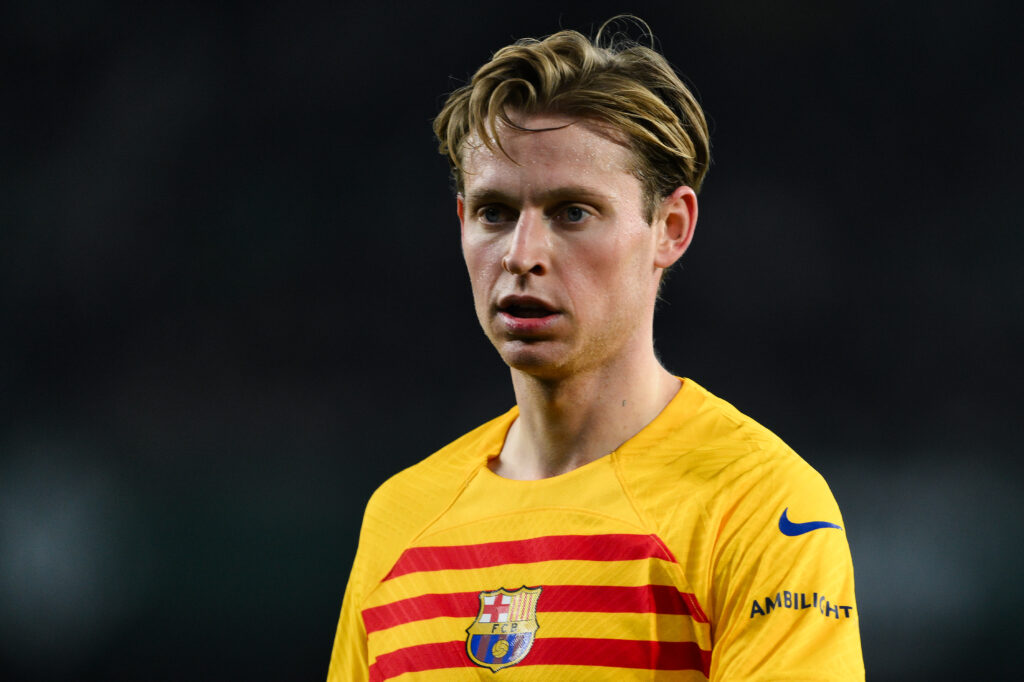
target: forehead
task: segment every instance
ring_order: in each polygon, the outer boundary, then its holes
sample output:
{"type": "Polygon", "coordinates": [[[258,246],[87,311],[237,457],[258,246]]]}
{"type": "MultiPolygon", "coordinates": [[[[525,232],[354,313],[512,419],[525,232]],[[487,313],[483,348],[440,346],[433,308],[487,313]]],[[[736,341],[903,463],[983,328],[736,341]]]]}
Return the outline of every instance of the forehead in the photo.
{"type": "Polygon", "coordinates": [[[632,154],[620,135],[599,123],[582,118],[554,115],[533,115],[513,119],[522,130],[498,122],[497,133],[505,153],[498,148],[497,141],[492,139],[490,148],[474,135],[467,139],[463,152],[464,182],[467,193],[475,187],[512,183],[544,184],[569,182],[627,183],[631,180],[638,184],[632,172],[632,154]]]}

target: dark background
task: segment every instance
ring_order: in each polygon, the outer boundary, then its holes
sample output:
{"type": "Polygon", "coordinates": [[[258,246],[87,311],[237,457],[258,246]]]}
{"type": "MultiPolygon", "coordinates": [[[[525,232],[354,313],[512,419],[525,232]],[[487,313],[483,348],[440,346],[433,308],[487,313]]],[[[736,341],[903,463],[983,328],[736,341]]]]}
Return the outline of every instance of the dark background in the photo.
{"type": "Polygon", "coordinates": [[[828,478],[844,513],[854,556],[866,663],[871,680],[989,679],[1012,678],[1023,629],[1021,408],[1022,280],[1020,18],[994,5],[957,2],[825,3],[785,1],[674,3],[659,10],[594,2],[557,6],[544,2],[347,6],[342,3],[6,3],[0,16],[3,106],[0,115],[0,675],[5,680],[323,679],[364,502],[379,482],[513,404],[507,372],[476,327],[444,160],[435,151],[429,123],[445,97],[497,48],[518,37],[594,26],[617,11],[634,11],[649,21],[669,59],[694,83],[712,124],[714,164],[704,189],[696,241],[668,285],[657,323],[658,348],[667,368],[693,378],[778,432],[828,478]]]}

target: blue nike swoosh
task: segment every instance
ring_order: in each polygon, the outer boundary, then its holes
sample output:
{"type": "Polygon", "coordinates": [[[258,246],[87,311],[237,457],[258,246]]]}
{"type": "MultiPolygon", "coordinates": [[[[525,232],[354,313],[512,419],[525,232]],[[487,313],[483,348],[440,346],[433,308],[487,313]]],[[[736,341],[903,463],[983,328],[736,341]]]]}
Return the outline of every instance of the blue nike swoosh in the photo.
{"type": "Polygon", "coordinates": [[[832,528],[842,530],[841,526],[825,521],[814,521],[799,523],[795,523],[789,520],[787,515],[788,509],[787,507],[779,518],[779,529],[784,535],[792,537],[801,535],[814,530],[828,528],[832,528]]]}

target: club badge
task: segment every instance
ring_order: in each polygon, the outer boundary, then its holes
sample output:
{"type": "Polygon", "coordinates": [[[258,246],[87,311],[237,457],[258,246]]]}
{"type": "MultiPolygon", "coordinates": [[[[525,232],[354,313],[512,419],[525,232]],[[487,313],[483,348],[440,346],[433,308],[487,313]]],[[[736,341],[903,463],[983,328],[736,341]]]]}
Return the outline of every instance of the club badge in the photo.
{"type": "Polygon", "coordinates": [[[467,629],[466,647],[469,658],[477,665],[488,668],[494,672],[520,663],[531,650],[539,626],[536,615],[537,604],[542,587],[530,588],[524,587],[511,591],[503,589],[479,592],[480,606],[477,617],[467,629]]]}

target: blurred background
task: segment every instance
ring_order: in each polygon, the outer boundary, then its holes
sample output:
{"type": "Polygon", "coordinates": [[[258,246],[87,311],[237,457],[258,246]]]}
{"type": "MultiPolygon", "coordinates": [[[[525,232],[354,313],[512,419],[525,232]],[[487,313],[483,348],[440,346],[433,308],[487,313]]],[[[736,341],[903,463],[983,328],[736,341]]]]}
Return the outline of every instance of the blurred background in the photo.
{"type": "Polygon", "coordinates": [[[4,3],[0,183],[0,678],[7,680],[323,679],[364,504],[380,482],[513,404],[508,375],[474,321],[445,160],[436,154],[429,124],[445,98],[502,44],[570,27],[589,32],[611,14],[632,10],[649,21],[665,54],[695,86],[712,124],[713,156],[694,245],[666,288],[655,332],[666,367],[698,381],[777,432],[827,477],[844,512],[855,563],[869,680],[1011,679],[1022,634],[1024,509],[1021,400],[1024,285],[1022,278],[1020,12],[983,2],[714,2],[632,6],[604,2],[432,3],[118,3],[4,3]]]}

